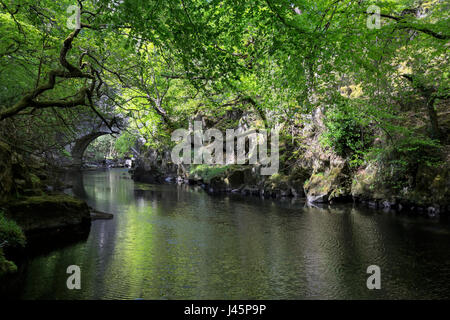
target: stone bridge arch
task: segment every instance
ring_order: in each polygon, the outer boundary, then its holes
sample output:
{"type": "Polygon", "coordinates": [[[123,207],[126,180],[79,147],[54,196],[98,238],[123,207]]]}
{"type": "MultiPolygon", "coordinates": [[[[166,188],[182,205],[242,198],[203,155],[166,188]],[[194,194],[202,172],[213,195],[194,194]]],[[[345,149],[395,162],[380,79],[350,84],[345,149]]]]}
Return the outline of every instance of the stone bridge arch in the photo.
{"type": "Polygon", "coordinates": [[[90,143],[99,137],[105,135],[115,135],[120,133],[127,123],[127,118],[120,116],[114,115],[112,120],[108,123],[102,121],[100,122],[97,118],[93,118],[87,115],[81,117],[79,122],[74,129],[74,134],[71,138],[71,141],[67,141],[65,145],[65,149],[70,155],[70,159],[66,158],[63,163],[67,166],[77,169],[81,168],[83,164],[83,157],[86,150],[90,143]]]}
{"type": "Polygon", "coordinates": [[[86,135],[76,140],[74,145],[71,150],[72,162],[72,166],[75,167],[81,167],[83,163],[83,156],[85,151],[91,142],[101,136],[111,134],[111,132],[107,132],[102,131],[98,132],[94,132],[86,135]]]}

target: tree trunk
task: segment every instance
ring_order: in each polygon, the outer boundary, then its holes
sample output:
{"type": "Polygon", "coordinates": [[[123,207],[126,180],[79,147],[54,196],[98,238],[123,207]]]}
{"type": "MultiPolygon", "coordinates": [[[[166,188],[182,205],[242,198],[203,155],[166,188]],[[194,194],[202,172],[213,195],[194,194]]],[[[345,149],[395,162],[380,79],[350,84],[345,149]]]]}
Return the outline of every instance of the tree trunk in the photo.
{"type": "Polygon", "coordinates": [[[441,136],[439,128],[438,121],[437,113],[434,107],[435,98],[428,98],[427,101],[427,109],[431,126],[431,138],[436,139],[440,139],[441,136]]]}

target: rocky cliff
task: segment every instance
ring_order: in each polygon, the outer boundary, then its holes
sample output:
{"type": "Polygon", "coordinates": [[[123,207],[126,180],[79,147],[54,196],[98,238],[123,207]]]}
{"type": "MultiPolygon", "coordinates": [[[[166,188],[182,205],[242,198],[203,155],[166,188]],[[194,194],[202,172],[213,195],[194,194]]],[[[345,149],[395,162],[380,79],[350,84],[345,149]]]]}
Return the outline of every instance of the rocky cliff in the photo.
{"type": "MultiPolygon", "coordinates": [[[[352,201],[364,203],[372,207],[423,212],[432,217],[450,211],[450,201],[449,148],[441,150],[438,157],[443,160],[432,164],[410,161],[406,165],[400,161],[402,155],[391,155],[392,159],[380,157],[367,160],[356,165],[352,164],[351,157],[339,155],[331,148],[322,144],[321,137],[325,129],[321,110],[317,110],[310,120],[292,134],[299,142],[294,149],[289,138],[280,138],[280,171],[272,176],[261,176],[259,165],[185,165],[175,166],[170,162],[170,152],[159,153],[154,149],[141,156],[133,175],[136,180],[153,183],[162,182],[168,180],[175,181],[174,176],[179,183],[199,184],[209,193],[231,192],[268,197],[304,197],[308,203],[331,203],[339,201],[352,201]]],[[[387,142],[377,138],[374,143],[378,143],[380,151],[388,147],[387,142]]],[[[415,149],[411,148],[412,158],[415,149]]],[[[386,149],[384,154],[390,154],[386,149]]]]}

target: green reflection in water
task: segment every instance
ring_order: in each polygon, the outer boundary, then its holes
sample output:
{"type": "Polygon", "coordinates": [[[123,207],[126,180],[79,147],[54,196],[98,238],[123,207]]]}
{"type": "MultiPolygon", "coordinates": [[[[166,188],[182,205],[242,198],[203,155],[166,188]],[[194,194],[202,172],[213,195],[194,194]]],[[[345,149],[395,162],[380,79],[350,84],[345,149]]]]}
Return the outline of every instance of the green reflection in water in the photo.
{"type": "Polygon", "coordinates": [[[114,220],[94,220],[87,240],[48,251],[33,257],[19,275],[0,285],[2,295],[15,296],[23,298],[76,299],[314,299],[450,298],[450,250],[450,233],[448,227],[439,223],[345,205],[323,208],[305,207],[303,202],[287,199],[280,201],[230,195],[214,197],[205,194],[201,189],[186,186],[134,184],[125,170],[115,169],[100,171],[85,171],[82,176],[74,176],[74,192],[85,198],[92,207],[115,215],[114,220]],[[367,267],[373,264],[380,265],[382,272],[382,291],[371,291],[366,288],[367,267]],[[73,264],[80,265],[82,272],[82,289],[70,291],[66,287],[66,267],[73,264]]]}

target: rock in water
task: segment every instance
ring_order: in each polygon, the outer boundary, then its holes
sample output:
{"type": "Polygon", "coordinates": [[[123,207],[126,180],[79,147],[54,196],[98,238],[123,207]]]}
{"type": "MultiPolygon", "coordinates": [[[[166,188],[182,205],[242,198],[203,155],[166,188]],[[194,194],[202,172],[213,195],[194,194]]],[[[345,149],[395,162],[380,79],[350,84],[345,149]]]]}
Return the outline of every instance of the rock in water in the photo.
{"type": "Polygon", "coordinates": [[[9,202],[6,207],[6,213],[7,217],[15,221],[26,233],[49,229],[60,228],[83,225],[89,226],[91,220],[89,207],[85,202],[76,198],[66,195],[55,195],[33,196],[24,198],[9,202]]]}
{"type": "Polygon", "coordinates": [[[95,210],[94,208],[92,211],[91,209],[90,215],[92,220],[97,220],[102,219],[104,220],[111,219],[115,216],[113,214],[109,213],[107,213],[95,210]]]}

